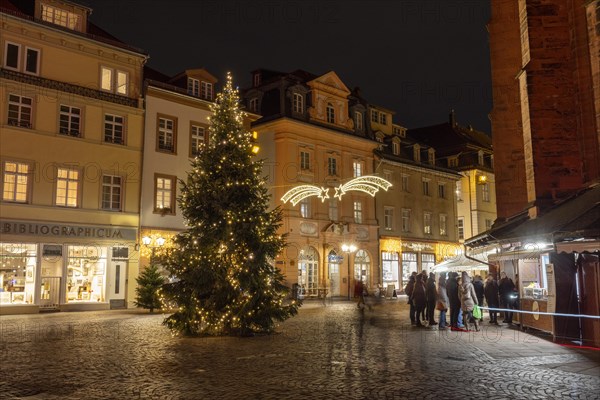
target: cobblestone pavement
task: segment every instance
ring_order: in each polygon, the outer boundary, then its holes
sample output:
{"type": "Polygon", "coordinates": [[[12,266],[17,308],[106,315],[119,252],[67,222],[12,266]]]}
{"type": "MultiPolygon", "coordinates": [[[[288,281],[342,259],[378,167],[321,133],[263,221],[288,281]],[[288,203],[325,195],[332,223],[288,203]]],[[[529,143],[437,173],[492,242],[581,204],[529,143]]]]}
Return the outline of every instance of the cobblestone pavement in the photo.
{"type": "Polygon", "coordinates": [[[306,302],[299,315],[281,324],[276,335],[247,338],[177,338],[161,325],[164,315],[131,310],[8,316],[0,317],[0,399],[363,399],[471,398],[504,399],[509,398],[546,399],[553,398],[600,399],[600,351],[570,349],[507,327],[486,326],[482,332],[474,333],[441,331],[410,327],[406,305],[401,301],[388,301],[372,310],[359,311],[353,303],[341,301],[326,304],[306,302]]]}

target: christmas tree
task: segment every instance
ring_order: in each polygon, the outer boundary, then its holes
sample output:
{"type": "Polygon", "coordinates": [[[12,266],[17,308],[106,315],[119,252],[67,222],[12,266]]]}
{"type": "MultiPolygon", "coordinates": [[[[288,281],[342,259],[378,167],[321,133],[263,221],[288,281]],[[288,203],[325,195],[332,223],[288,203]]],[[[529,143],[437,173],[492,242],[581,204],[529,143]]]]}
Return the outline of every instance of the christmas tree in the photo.
{"type": "Polygon", "coordinates": [[[138,285],[136,289],[136,295],[135,306],[149,309],[151,313],[156,309],[161,309],[161,301],[159,293],[160,288],[162,287],[165,281],[164,277],[160,273],[156,264],[153,264],[140,273],[139,277],[136,278],[138,285]]]}
{"type": "Polygon", "coordinates": [[[165,300],[176,305],[177,311],[165,319],[164,323],[174,332],[189,335],[247,335],[272,332],[277,321],[282,321],[297,313],[297,302],[286,303],[288,289],[283,283],[283,275],[274,264],[274,258],[285,248],[285,238],[277,233],[283,216],[279,208],[269,211],[269,197],[265,178],[261,177],[262,162],[254,159],[256,149],[253,134],[242,127],[244,114],[239,108],[238,90],[233,88],[231,75],[228,74],[225,87],[212,107],[213,114],[210,119],[209,140],[200,150],[200,155],[194,160],[186,181],[181,183],[181,195],[178,200],[188,229],[175,237],[175,245],[164,261],[164,265],[176,279],[164,288],[165,300]]]}

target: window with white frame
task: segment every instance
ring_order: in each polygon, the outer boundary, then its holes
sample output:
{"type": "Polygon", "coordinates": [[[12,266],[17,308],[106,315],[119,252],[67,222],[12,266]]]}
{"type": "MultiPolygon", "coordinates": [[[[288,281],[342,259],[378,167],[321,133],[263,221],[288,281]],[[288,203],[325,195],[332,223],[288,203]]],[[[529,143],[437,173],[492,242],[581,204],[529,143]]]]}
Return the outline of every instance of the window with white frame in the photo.
{"type": "Polygon", "coordinates": [[[432,213],[430,212],[424,212],[424,233],[427,234],[431,234],[432,232],[432,213]]]}
{"type": "Polygon", "coordinates": [[[311,167],[310,158],[310,153],[306,151],[300,151],[300,169],[304,171],[309,171],[311,167]]]}
{"type": "Polygon", "coordinates": [[[480,185],[481,186],[482,196],[482,201],[486,202],[490,202],[490,190],[488,182],[480,185]]]}
{"type": "Polygon", "coordinates": [[[40,51],[41,50],[25,46],[25,50],[24,53],[21,52],[22,46],[21,44],[13,43],[7,41],[5,45],[5,49],[4,66],[8,69],[24,72],[25,73],[37,75],[39,73],[40,51]]]}
{"type": "Polygon", "coordinates": [[[456,186],[455,190],[456,196],[457,201],[459,202],[463,201],[462,188],[462,183],[460,180],[456,182],[456,186]]]}
{"type": "Polygon", "coordinates": [[[128,73],[120,70],[115,69],[110,67],[102,66],[101,69],[101,82],[100,86],[102,90],[113,92],[122,95],[128,95],[128,73]]]}
{"type": "Polygon", "coordinates": [[[397,141],[393,141],[392,144],[392,151],[394,155],[399,155],[400,153],[400,143],[397,141]]]}
{"type": "Polygon", "coordinates": [[[402,174],[402,191],[407,192],[411,191],[410,190],[410,186],[409,184],[410,180],[410,176],[406,174],[402,174]]]}
{"type": "Polygon", "coordinates": [[[421,159],[420,154],[420,146],[417,144],[416,143],[413,147],[413,157],[414,161],[419,162],[420,162],[421,159]]]}
{"type": "Polygon", "coordinates": [[[213,87],[212,83],[202,81],[201,84],[201,97],[204,99],[208,100],[212,100],[213,96],[213,87]]]}
{"type": "Polygon", "coordinates": [[[362,202],[360,201],[354,201],[353,204],[354,222],[360,224],[362,223],[363,219],[362,210],[363,212],[362,206],[362,202]]]}
{"type": "Polygon", "coordinates": [[[31,128],[32,124],[32,106],[33,102],[32,98],[17,95],[13,94],[9,94],[8,111],[8,125],[23,127],[27,128],[31,128]]]}
{"type": "Polygon", "coordinates": [[[387,114],[386,114],[382,112],[380,114],[380,118],[379,122],[383,125],[387,125],[387,114]]]}
{"type": "MultiPolygon", "coordinates": [[[[383,173],[383,178],[389,182],[392,183],[393,175],[392,171],[388,170],[384,170],[383,173]]],[[[394,186],[390,187],[393,188],[393,187],[394,186]]]]}
{"type": "Polygon", "coordinates": [[[80,137],[81,135],[81,109],[77,107],[74,107],[66,105],[60,105],[59,126],[59,132],[62,134],[71,136],[80,137]]]}
{"type": "Polygon", "coordinates": [[[120,176],[110,175],[103,175],[102,180],[102,208],[106,210],[117,211],[121,210],[122,183],[122,179],[120,176]]]}
{"type": "Polygon", "coordinates": [[[464,217],[459,217],[457,221],[458,235],[458,239],[460,240],[464,240],[464,217]]]}
{"type": "Polygon", "coordinates": [[[293,93],[293,105],[292,109],[294,113],[304,114],[304,97],[302,94],[298,93],[293,93]]]}
{"type": "Polygon", "coordinates": [[[163,116],[158,116],[157,121],[157,147],[156,145],[157,151],[175,153],[176,133],[176,123],[174,118],[170,118],[163,116]]]}
{"type": "Polygon", "coordinates": [[[388,206],[384,207],[384,226],[385,230],[393,230],[394,224],[394,208],[392,207],[386,207],[388,206]]]}
{"type": "Polygon", "coordinates": [[[447,235],[447,216],[444,214],[440,214],[439,217],[439,231],[441,236],[443,236],[447,235]]]}
{"type": "Polygon", "coordinates": [[[311,206],[309,197],[304,199],[300,201],[300,213],[302,218],[311,218],[311,206]]]}
{"type": "Polygon", "coordinates": [[[48,22],[61,26],[74,30],[79,29],[79,23],[80,19],[78,15],[68,11],[59,8],[44,4],[42,4],[42,10],[41,14],[42,20],[48,22]]]}
{"type": "Polygon", "coordinates": [[[363,120],[363,115],[361,112],[357,111],[355,113],[355,119],[356,129],[359,130],[363,130],[363,125],[364,127],[363,120]]]}
{"type": "Polygon", "coordinates": [[[371,110],[371,121],[374,122],[378,123],[379,121],[379,112],[376,110],[371,110]]]}
{"type": "Polygon", "coordinates": [[[249,107],[250,111],[255,112],[259,111],[258,110],[258,98],[251,98],[249,102],[249,107]]]}
{"type": "Polygon", "coordinates": [[[458,165],[458,156],[453,156],[448,158],[448,167],[452,168],[453,167],[457,167],[458,165]]]}
{"type": "Polygon", "coordinates": [[[411,230],[411,210],[409,209],[403,208],[402,211],[402,231],[405,232],[410,232],[411,230]]]}
{"type": "Polygon", "coordinates": [[[200,80],[194,78],[188,77],[187,82],[187,91],[190,95],[198,97],[200,96],[200,80]]]}
{"type": "Polygon", "coordinates": [[[56,205],[67,207],[78,207],[79,187],[79,171],[71,168],[57,168],[56,193],[56,205]]]}
{"type": "Polygon", "coordinates": [[[424,178],[423,177],[422,182],[423,195],[428,196],[430,196],[430,179],[426,178],[424,178]]]}
{"type": "Polygon", "coordinates": [[[191,124],[190,129],[190,156],[195,157],[200,154],[201,148],[205,143],[206,137],[206,132],[205,127],[195,124],[191,124]]]}
{"type": "Polygon", "coordinates": [[[429,164],[434,165],[435,163],[435,150],[431,148],[428,151],[428,160],[429,164]]]}
{"type": "Polygon", "coordinates": [[[331,176],[337,176],[337,158],[335,157],[330,157],[332,156],[328,157],[328,167],[327,165],[328,175],[331,176]]]}
{"type": "Polygon", "coordinates": [[[332,124],[335,123],[335,111],[334,106],[330,103],[328,103],[326,109],[327,122],[332,124]]]}
{"type": "Polygon", "coordinates": [[[353,177],[359,177],[363,175],[364,171],[364,164],[362,161],[358,161],[356,160],[354,161],[353,162],[353,177]]]}
{"type": "Polygon", "coordinates": [[[3,167],[3,175],[2,200],[7,201],[23,203],[28,203],[30,166],[25,163],[10,161],[5,161],[3,167]]]}
{"type": "Polygon", "coordinates": [[[154,213],[167,213],[174,214],[175,210],[175,187],[176,177],[164,175],[155,174],[155,196],[154,213]]]}
{"type": "Polygon", "coordinates": [[[110,114],[105,114],[104,121],[104,141],[108,143],[120,144],[124,144],[124,118],[121,116],[110,114]]]}
{"type": "Polygon", "coordinates": [[[438,183],[438,197],[444,199],[446,198],[446,189],[445,191],[446,185],[443,183],[438,183]]]}
{"type": "Polygon", "coordinates": [[[339,215],[338,200],[335,198],[331,198],[329,201],[329,205],[328,209],[329,219],[332,221],[338,221],[339,217],[339,215]]]}

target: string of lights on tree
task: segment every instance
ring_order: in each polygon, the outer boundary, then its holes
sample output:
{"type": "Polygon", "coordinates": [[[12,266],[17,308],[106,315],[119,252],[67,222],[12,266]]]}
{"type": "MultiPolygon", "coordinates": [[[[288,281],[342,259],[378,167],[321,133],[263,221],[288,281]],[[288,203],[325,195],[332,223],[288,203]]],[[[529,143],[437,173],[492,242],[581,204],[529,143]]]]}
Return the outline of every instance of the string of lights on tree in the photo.
{"type": "Polygon", "coordinates": [[[283,219],[281,209],[268,210],[269,196],[265,178],[261,176],[263,162],[254,158],[257,151],[256,134],[243,128],[244,113],[239,109],[239,95],[232,83],[232,77],[228,73],[225,87],[211,107],[212,115],[209,119],[209,140],[200,149],[199,156],[194,159],[186,180],[181,182],[181,194],[178,201],[188,229],[174,237],[175,246],[164,259],[163,264],[175,278],[173,282],[166,284],[161,293],[164,307],[176,307],[175,312],[163,321],[176,334],[195,335],[248,334],[273,331],[277,321],[282,321],[297,313],[298,302],[284,303],[289,290],[283,283],[283,276],[273,261],[286,245],[285,237],[277,233],[283,219]]]}

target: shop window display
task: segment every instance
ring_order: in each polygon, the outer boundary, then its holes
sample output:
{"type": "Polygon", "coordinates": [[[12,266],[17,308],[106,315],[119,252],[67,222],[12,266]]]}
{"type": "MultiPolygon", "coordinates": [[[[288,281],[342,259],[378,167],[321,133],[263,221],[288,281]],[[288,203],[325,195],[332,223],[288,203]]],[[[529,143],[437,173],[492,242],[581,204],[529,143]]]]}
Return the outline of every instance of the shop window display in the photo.
{"type": "Polygon", "coordinates": [[[4,243],[0,243],[0,304],[33,304],[35,300],[35,276],[37,248],[36,244],[4,243]]]}
{"type": "Polygon", "coordinates": [[[107,261],[107,250],[105,247],[87,246],[69,246],[68,252],[69,256],[67,270],[67,285],[66,289],[67,297],[67,302],[71,303],[76,302],[105,302],[105,277],[107,261]]]}
{"type": "Polygon", "coordinates": [[[537,300],[547,300],[548,293],[547,284],[547,269],[546,267],[549,262],[549,255],[542,255],[540,259],[531,259],[519,260],[520,266],[520,276],[522,291],[521,298],[529,298],[537,300]]]}

